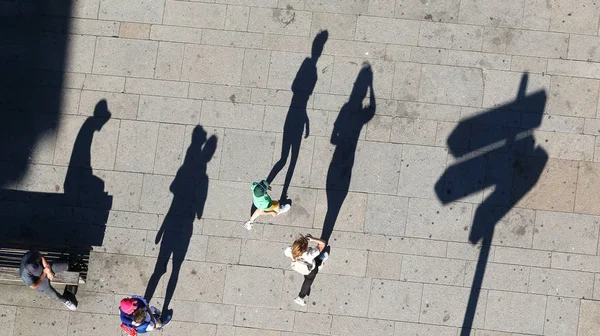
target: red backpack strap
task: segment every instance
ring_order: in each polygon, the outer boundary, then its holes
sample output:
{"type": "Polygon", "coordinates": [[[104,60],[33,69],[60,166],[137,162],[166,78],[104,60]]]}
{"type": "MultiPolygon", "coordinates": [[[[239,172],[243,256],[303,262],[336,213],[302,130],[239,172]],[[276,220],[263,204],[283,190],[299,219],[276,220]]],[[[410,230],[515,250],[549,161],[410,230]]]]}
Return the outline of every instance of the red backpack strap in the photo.
{"type": "Polygon", "coordinates": [[[122,323],[120,327],[122,330],[130,336],[137,336],[137,330],[123,323],[122,323]]]}

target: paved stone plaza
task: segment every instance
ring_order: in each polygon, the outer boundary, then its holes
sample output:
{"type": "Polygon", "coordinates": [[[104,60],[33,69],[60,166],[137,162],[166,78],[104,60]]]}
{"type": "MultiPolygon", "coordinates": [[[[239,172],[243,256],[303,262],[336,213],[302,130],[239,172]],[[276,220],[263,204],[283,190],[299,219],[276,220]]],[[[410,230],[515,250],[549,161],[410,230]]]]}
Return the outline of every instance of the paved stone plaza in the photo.
{"type": "MultiPolygon", "coordinates": [[[[186,229],[167,228],[171,243],[189,241],[189,249],[173,253],[185,256],[171,303],[175,317],[161,335],[254,336],[347,335],[458,336],[466,319],[472,336],[593,336],[600,332],[600,282],[600,104],[600,2],[582,0],[73,0],[65,26],[50,26],[49,35],[67,33],[65,61],[58,70],[65,73],[58,85],[40,80],[31,101],[54,94],[61,109],[54,127],[37,139],[24,174],[3,188],[26,191],[61,193],[78,131],[104,98],[111,116],[91,142],[92,175],[104,182],[104,190],[113,197],[102,244],[92,250],[87,283],[78,289],[79,309],[73,312],[18,283],[0,284],[0,336],[47,335],[120,336],[118,305],[123,296],[144,295],[160,253],[155,238],[187,177],[177,170],[203,175],[206,198],[186,229]],[[320,236],[328,208],[327,174],[336,145],[330,142],[339,114],[365,61],[372,65],[375,115],[361,130],[349,186],[330,239],[331,257],[317,276],[306,308],[293,303],[303,277],[292,270],[283,250],[299,233],[320,236]],[[292,84],[304,60],[310,56],[313,39],[323,29],[330,34],[316,63],[316,85],[306,104],[311,134],[302,143],[288,194],[293,203],[290,212],[275,218],[260,217],[249,232],[241,226],[250,216],[252,182],[265,179],[281,155],[285,120],[292,100],[292,84]],[[193,142],[195,125],[201,125],[214,147],[193,142]],[[198,169],[183,163],[202,156],[206,162],[198,169]],[[491,242],[491,248],[481,248],[483,242],[491,242]]],[[[152,304],[161,307],[172,267],[171,261],[157,285],[152,304]]],[[[0,7],[8,16],[27,11],[27,1],[3,0],[0,7]]],[[[279,197],[288,165],[274,179],[272,195],[279,197]]]]}

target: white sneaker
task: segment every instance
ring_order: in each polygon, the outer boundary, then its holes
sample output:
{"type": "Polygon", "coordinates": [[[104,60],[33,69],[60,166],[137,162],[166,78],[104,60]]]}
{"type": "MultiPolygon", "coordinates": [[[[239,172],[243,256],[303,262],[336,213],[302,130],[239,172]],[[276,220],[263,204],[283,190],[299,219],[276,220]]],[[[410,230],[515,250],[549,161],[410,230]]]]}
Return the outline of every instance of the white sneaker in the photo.
{"type": "Polygon", "coordinates": [[[251,230],[252,228],[252,223],[250,221],[246,221],[243,225],[247,230],[251,230]]]}
{"type": "Polygon", "coordinates": [[[307,303],[306,302],[305,298],[300,298],[299,296],[294,299],[294,302],[301,306],[306,306],[307,303]]]}
{"type": "Polygon", "coordinates": [[[279,210],[280,209],[278,214],[282,214],[289,211],[291,207],[291,205],[289,204],[283,204],[285,205],[280,205],[280,206],[279,210]]]}
{"type": "Polygon", "coordinates": [[[77,307],[72,301],[68,300],[63,304],[68,308],[68,309],[73,310],[73,311],[77,309],[77,307]]]}

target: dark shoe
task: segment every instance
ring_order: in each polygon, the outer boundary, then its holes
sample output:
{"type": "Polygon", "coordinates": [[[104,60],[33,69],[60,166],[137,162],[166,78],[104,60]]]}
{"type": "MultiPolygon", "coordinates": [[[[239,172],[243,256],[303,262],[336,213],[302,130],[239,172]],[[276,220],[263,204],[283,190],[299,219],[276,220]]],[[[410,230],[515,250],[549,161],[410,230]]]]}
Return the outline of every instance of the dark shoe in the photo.
{"type": "Polygon", "coordinates": [[[170,322],[172,318],[173,311],[174,310],[170,309],[165,312],[166,313],[162,318],[161,316],[162,327],[157,329],[161,329],[170,322]]]}

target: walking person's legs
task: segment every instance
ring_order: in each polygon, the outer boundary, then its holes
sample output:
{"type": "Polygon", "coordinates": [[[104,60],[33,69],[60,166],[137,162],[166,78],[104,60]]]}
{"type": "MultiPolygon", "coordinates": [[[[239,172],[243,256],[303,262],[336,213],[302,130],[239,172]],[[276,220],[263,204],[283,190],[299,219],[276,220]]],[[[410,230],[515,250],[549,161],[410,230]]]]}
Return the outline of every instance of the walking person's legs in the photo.
{"type": "Polygon", "coordinates": [[[271,214],[272,216],[276,216],[283,213],[287,212],[290,208],[290,204],[281,204],[280,201],[274,201],[273,200],[272,205],[269,209],[265,211],[265,214],[271,214]]]}
{"type": "MultiPolygon", "coordinates": [[[[68,308],[73,310],[77,304],[77,300],[75,296],[75,292],[70,291],[69,288],[73,286],[66,286],[65,292],[62,296],[66,300],[65,304],[68,308]]],[[[65,272],[69,271],[69,262],[66,260],[61,260],[51,263],[51,268],[54,273],[65,272]]]]}
{"type": "MultiPolygon", "coordinates": [[[[169,279],[165,293],[164,298],[161,317],[165,317],[172,314],[173,311],[169,308],[170,303],[173,297],[178,281],[179,274],[185,257],[185,254],[179,252],[184,250],[178,250],[173,252],[172,267],[171,274],[169,279]]],[[[190,245],[189,244],[181,244],[184,245],[190,245]]],[[[187,250],[187,247],[184,249],[187,250]]]]}
{"type": "Polygon", "coordinates": [[[253,222],[261,215],[269,214],[271,212],[268,212],[262,209],[256,209],[252,214],[250,219],[243,224],[244,226],[247,230],[251,230],[253,222]]]}
{"type": "Polygon", "coordinates": [[[52,299],[63,303],[68,308],[71,310],[76,310],[77,306],[73,302],[63,295],[56,291],[54,287],[51,286],[49,279],[45,278],[40,286],[36,290],[41,293],[52,299]]]}
{"type": "Polygon", "coordinates": [[[303,298],[310,295],[310,292],[312,284],[318,272],[316,269],[315,271],[313,271],[309,274],[304,276],[304,280],[299,293],[297,297],[303,298]]]}
{"type": "Polygon", "coordinates": [[[299,141],[296,143],[291,145],[291,153],[290,164],[289,164],[284,183],[282,190],[281,197],[282,200],[287,200],[287,194],[295,168],[299,155],[300,145],[299,141]]]}
{"type": "Polygon", "coordinates": [[[270,208],[265,210],[263,209],[256,209],[251,216],[250,220],[249,220],[244,223],[244,227],[249,230],[251,230],[253,222],[261,215],[265,215],[269,214],[273,216],[276,216],[289,210],[291,206],[288,204],[281,205],[279,201],[272,201],[272,204],[270,208]]]}
{"type": "Polygon", "coordinates": [[[52,299],[64,303],[69,300],[61,294],[56,291],[51,285],[49,279],[45,278],[37,289],[37,291],[42,293],[52,299]]]}
{"type": "Polygon", "coordinates": [[[273,167],[267,178],[267,182],[270,184],[275,178],[281,170],[282,170],[286,163],[289,155],[290,149],[290,142],[283,139],[282,143],[282,147],[281,156],[279,160],[273,167]]]}
{"type": "Polygon", "coordinates": [[[306,306],[306,296],[309,296],[310,294],[312,284],[319,270],[319,266],[321,266],[322,260],[316,257],[315,262],[316,263],[314,268],[309,274],[304,276],[304,280],[301,287],[300,291],[298,295],[294,301],[298,304],[302,306],[306,306]]]}

